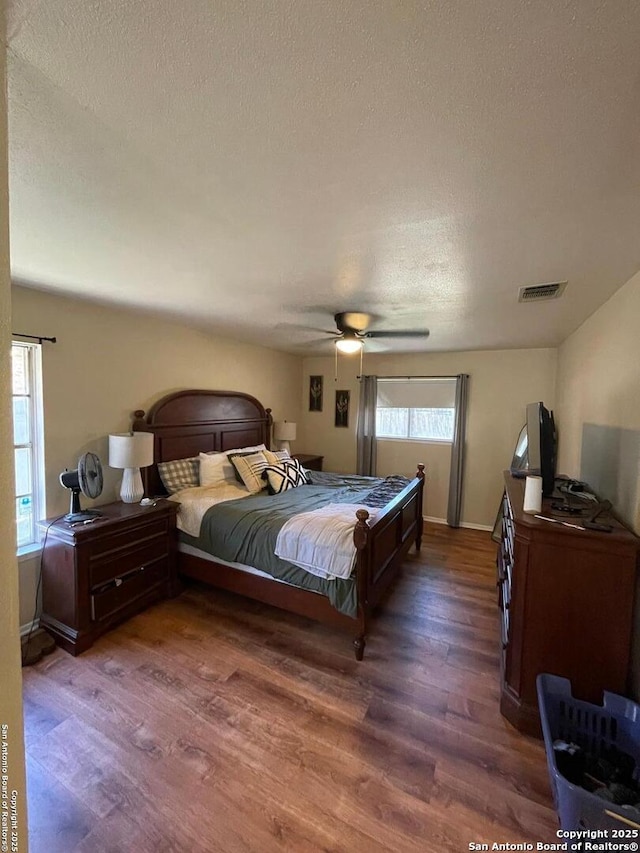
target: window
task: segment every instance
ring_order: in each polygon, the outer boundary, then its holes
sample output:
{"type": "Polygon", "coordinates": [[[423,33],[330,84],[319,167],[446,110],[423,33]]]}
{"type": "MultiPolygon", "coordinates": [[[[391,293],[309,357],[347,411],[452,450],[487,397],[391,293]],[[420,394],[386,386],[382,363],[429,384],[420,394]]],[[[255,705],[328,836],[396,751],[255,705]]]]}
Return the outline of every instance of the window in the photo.
{"type": "Polygon", "coordinates": [[[42,417],[41,357],[41,345],[13,341],[12,348],[13,411],[16,515],[18,549],[38,543],[37,521],[44,516],[44,463],[42,417]]]}
{"type": "Polygon", "coordinates": [[[455,417],[455,379],[379,379],[376,415],[376,438],[449,442],[453,442],[455,417]]]}

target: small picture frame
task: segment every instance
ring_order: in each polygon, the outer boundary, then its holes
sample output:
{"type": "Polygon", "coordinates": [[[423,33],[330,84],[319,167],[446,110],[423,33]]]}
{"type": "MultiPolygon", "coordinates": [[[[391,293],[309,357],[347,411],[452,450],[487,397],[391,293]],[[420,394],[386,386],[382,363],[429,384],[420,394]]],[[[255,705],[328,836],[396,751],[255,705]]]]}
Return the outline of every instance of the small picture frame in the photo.
{"type": "Polygon", "coordinates": [[[309,412],[322,412],[323,408],[323,376],[313,375],[309,377],[309,412]]]}
{"type": "Polygon", "coordinates": [[[335,398],[335,427],[347,428],[349,423],[349,412],[350,390],[337,390],[335,398]]]}

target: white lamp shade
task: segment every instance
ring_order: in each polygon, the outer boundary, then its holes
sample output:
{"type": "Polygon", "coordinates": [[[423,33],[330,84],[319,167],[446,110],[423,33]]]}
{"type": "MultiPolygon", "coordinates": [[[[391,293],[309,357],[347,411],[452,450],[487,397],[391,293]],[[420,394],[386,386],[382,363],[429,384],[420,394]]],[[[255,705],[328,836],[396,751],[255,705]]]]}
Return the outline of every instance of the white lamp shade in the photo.
{"type": "Polygon", "coordinates": [[[276,422],[274,425],[274,438],[279,441],[295,441],[296,437],[296,423],[284,421],[282,422],[276,422]]]}
{"type": "Polygon", "coordinates": [[[121,434],[109,435],[109,463],[110,467],[125,469],[146,467],[153,464],[154,436],[148,432],[136,432],[129,434],[121,434]]]}

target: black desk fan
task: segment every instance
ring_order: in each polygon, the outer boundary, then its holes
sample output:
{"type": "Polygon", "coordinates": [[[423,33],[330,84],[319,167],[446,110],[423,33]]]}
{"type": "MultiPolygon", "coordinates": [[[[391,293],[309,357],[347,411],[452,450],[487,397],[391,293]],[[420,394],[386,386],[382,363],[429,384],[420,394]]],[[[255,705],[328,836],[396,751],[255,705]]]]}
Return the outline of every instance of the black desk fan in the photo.
{"type": "Polygon", "coordinates": [[[77,470],[73,471],[64,470],[59,477],[61,485],[71,491],[70,506],[70,511],[64,516],[64,520],[70,523],[80,523],[93,520],[103,514],[96,510],[81,510],[79,496],[81,492],[89,498],[96,498],[101,494],[103,487],[103,479],[102,468],[99,457],[95,453],[88,452],[79,457],[77,470]]]}

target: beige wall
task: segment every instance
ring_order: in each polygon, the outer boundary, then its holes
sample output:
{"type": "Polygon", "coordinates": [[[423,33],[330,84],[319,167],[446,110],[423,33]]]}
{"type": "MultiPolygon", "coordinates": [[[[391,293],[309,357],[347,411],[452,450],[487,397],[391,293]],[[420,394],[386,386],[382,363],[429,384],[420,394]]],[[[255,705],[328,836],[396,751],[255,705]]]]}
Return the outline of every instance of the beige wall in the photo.
{"type": "Polygon", "coordinates": [[[558,356],[558,420],[563,425],[559,450],[559,468],[576,477],[589,476],[593,487],[603,492],[602,496],[611,499],[626,522],[640,534],[640,272],[624,286],[560,346],[558,356]]]}
{"type": "MultiPolygon", "coordinates": [[[[611,499],[620,516],[640,535],[640,275],[638,273],[561,345],[558,358],[558,419],[562,427],[559,455],[560,470],[566,471],[569,475],[587,480],[602,497],[611,499]]],[[[634,695],[640,697],[640,589],[636,590],[636,624],[632,671],[634,695]]]]}
{"type": "MultiPolygon", "coordinates": [[[[116,500],[121,472],[108,467],[108,433],[127,431],[131,413],[138,408],[147,410],[154,401],[173,391],[188,388],[238,390],[251,394],[272,410],[275,419],[299,420],[300,357],[210,336],[183,325],[133,312],[53,295],[21,287],[13,287],[13,323],[17,332],[57,337],[57,344],[43,344],[43,360],[47,517],[67,512],[70,494],[59,485],[58,476],[64,468],[75,468],[79,455],[92,450],[102,459],[105,482],[103,494],[95,501],[81,497],[83,507],[116,500]]],[[[35,560],[21,562],[21,625],[33,618],[35,587],[35,560]]]]}
{"type": "MultiPolygon", "coordinates": [[[[524,422],[526,403],[541,400],[552,408],[555,403],[556,350],[551,349],[389,355],[365,354],[364,366],[365,373],[381,375],[453,375],[466,372],[470,375],[465,484],[462,512],[462,523],[492,527],[502,490],[502,471],[509,465],[519,431],[524,422]]],[[[325,470],[354,471],[356,462],[355,426],[358,401],[359,358],[340,357],[338,382],[334,381],[334,358],[308,358],[304,359],[301,428],[293,450],[324,454],[325,470]],[[334,427],[335,389],[352,391],[349,429],[334,427]],[[324,405],[321,413],[308,411],[308,384],[310,375],[324,375],[324,405]]],[[[412,477],[417,461],[426,463],[428,481],[425,505],[425,517],[445,518],[448,487],[448,449],[439,444],[380,442],[378,474],[401,473],[412,477]]]]}
{"type": "MultiPolygon", "coordinates": [[[[27,850],[26,796],[22,707],[22,678],[20,657],[18,583],[15,536],[15,519],[13,502],[5,498],[0,506],[0,724],[0,744],[7,747],[6,762],[0,760],[0,772],[8,777],[6,791],[9,801],[9,817],[11,817],[11,801],[15,795],[15,806],[17,818],[18,850],[22,853],[27,850]]],[[[5,50],[3,37],[0,64],[0,351],[0,487],[4,496],[14,494],[14,475],[11,449],[13,432],[11,406],[10,328],[11,306],[9,270],[7,167],[7,141],[5,83],[5,50]]],[[[0,1],[0,32],[4,33],[4,4],[0,1]]],[[[11,820],[8,821],[8,849],[12,849],[11,820]]]]}

